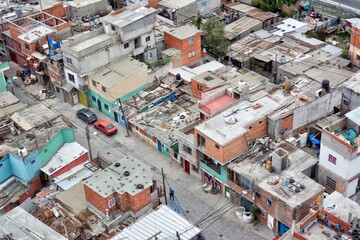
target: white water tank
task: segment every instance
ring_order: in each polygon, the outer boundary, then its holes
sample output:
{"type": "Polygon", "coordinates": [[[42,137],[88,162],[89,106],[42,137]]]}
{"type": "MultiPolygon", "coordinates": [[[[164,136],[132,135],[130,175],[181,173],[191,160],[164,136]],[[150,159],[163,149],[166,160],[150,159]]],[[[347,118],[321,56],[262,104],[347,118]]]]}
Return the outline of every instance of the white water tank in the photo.
{"type": "Polygon", "coordinates": [[[27,156],[28,153],[26,148],[22,147],[21,146],[18,150],[18,152],[19,156],[23,157],[27,156]]]}
{"type": "Polygon", "coordinates": [[[247,83],[243,80],[240,80],[238,83],[238,87],[237,88],[239,92],[242,92],[245,85],[246,87],[247,83]]]}

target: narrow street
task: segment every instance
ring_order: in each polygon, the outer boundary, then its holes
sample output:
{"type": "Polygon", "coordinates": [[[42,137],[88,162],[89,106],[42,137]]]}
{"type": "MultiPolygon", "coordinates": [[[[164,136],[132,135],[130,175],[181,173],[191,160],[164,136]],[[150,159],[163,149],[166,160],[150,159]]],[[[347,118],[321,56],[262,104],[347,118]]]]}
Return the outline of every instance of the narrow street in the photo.
{"type": "MultiPolygon", "coordinates": [[[[170,160],[170,159],[130,133],[131,137],[126,137],[126,130],[118,124],[113,122],[118,129],[118,133],[114,136],[108,137],[101,133],[96,132],[93,126],[90,125],[92,157],[100,156],[113,162],[127,155],[132,155],[152,166],[153,172],[153,178],[160,183],[161,179],[160,169],[163,168],[166,175],[166,186],[175,189],[175,198],[179,204],[186,218],[194,223],[198,222],[201,218],[208,217],[199,225],[203,232],[204,237],[208,240],[217,239],[249,239],[253,240],[262,239],[272,239],[274,236],[271,230],[262,224],[258,223],[254,226],[241,223],[239,219],[235,217],[235,207],[229,203],[229,200],[219,195],[208,194],[202,191],[200,179],[189,175],[183,171],[179,164],[170,160]]],[[[59,99],[55,98],[45,100],[40,102],[51,109],[55,112],[61,114],[74,125],[76,141],[88,149],[86,137],[86,124],[76,117],[76,111],[84,106],[79,104],[73,107],[59,99]]],[[[41,88],[39,84],[24,86],[21,78],[14,81],[14,93],[20,100],[27,104],[31,105],[36,103],[34,96],[38,93],[41,88]]],[[[99,119],[104,118],[110,120],[96,109],[90,108],[97,115],[99,119]]]]}

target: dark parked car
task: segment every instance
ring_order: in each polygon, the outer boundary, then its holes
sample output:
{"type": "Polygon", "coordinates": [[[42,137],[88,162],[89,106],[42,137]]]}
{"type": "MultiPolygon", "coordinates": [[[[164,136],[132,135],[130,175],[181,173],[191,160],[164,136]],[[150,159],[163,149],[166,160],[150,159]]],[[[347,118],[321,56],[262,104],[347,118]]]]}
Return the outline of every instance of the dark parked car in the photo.
{"type": "Polygon", "coordinates": [[[91,111],[88,109],[84,108],[79,110],[78,110],[76,114],[78,118],[86,122],[87,123],[93,123],[97,121],[97,116],[91,111]]]}

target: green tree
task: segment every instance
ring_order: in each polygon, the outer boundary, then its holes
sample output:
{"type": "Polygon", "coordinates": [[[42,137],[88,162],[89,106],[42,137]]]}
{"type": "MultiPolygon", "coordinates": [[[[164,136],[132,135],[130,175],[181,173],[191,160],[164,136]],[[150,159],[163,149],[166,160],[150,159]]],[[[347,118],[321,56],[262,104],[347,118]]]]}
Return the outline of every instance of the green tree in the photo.
{"type": "Polygon", "coordinates": [[[209,19],[204,23],[202,28],[204,37],[204,45],[210,49],[215,55],[219,57],[223,57],[226,56],[230,42],[225,38],[224,31],[224,26],[220,21],[219,19],[214,17],[209,19]]]}
{"type": "Polygon", "coordinates": [[[283,0],[253,0],[253,5],[254,5],[261,8],[262,10],[272,12],[277,12],[281,10],[282,5],[292,2],[293,1],[283,0]]]}
{"type": "Polygon", "coordinates": [[[199,30],[202,28],[203,24],[203,20],[201,16],[201,15],[198,14],[198,16],[196,18],[192,19],[191,24],[193,25],[199,30]]]}

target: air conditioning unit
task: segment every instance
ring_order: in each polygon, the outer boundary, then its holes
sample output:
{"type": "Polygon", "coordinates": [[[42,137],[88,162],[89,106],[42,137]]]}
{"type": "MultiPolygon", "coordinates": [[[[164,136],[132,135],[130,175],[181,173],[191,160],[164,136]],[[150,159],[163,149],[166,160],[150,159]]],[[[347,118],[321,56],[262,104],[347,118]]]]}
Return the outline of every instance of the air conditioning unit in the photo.
{"type": "Polygon", "coordinates": [[[147,49],[153,48],[152,47],[152,45],[151,44],[147,44],[147,49]]]}

